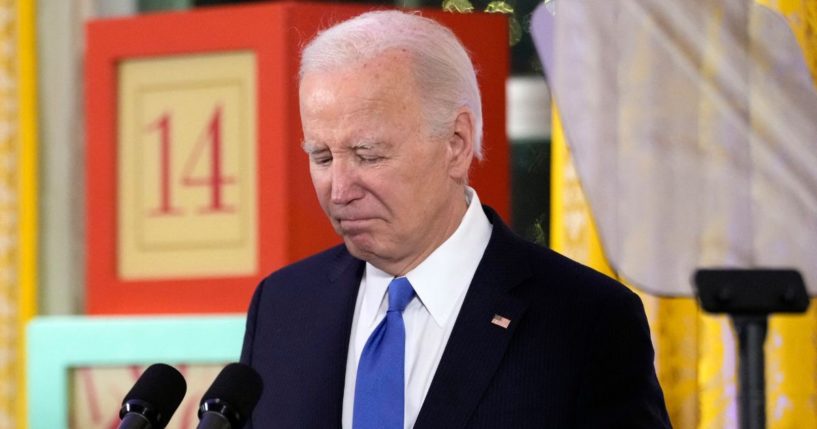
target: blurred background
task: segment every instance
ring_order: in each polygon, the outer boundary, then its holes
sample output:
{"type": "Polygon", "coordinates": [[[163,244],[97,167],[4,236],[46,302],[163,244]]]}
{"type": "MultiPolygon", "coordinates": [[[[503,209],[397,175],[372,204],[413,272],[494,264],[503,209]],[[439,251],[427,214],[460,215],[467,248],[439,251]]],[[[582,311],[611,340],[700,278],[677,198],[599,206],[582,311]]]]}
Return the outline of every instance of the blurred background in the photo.
{"type": "MultiPolygon", "coordinates": [[[[582,31],[553,30],[550,48],[534,45],[534,10],[541,6],[560,16],[557,2],[528,1],[424,0],[372,3],[328,2],[269,23],[270,48],[257,41],[257,58],[240,67],[240,59],[198,54],[197,64],[150,63],[150,50],[184,53],[186,45],[201,54],[210,42],[214,53],[225,50],[217,40],[241,38],[254,24],[234,20],[232,10],[276,4],[268,1],[168,0],[0,0],[0,311],[0,428],[116,427],[119,401],[145,365],[162,360],[177,364],[191,383],[190,392],[203,392],[222,364],[237,360],[243,329],[241,309],[260,276],[313,250],[298,243],[319,234],[321,244],[337,242],[311,206],[296,200],[313,198],[305,178],[289,178],[303,167],[287,167],[290,153],[249,147],[224,154],[225,166],[235,166],[235,178],[215,177],[216,149],[245,128],[258,129],[259,136],[298,136],[298,122],[259,117],[250,122],[219,110],[205,110],[171,124],[164,102],[177,106],[195,106],[199,99],[175,93],[184,79],[200,71],[206,79],[252,83],[213,89],[237,100],[257,90],[261,114],[278,115],[295,101],[290,97],[300,39],[291,37],[293,22],[311,22],[315,30],[341,14],[333,8],[350,6],[419,8],[456,15],[457,26],[469,34],[467,44],[494,92],[485,108],[498,122],[493,130],[506,136],[486,134],[486,147],[498,142],[477,174],[476,190],[484,183],[515,232],[627,283],[641,295],[651,327],[657,370],[674,428],[737,428],[736,341],[728,318],[703,314],[685,277],[668,286],[626,276],[627,259],[616,260],[603,218],[604,188],[590,189],[595,157],[610,157],[595,147],[573,146],[572,136],[581,137],[581,107],[574,108],[569,99],[587,102],[614,80],[619,91],[661,92],[670,74],[648,66],[640,73],[616,74],[616,63],[598,65],[590,95],[569,92],[581,84],[583,73],[558,88],[537,53],[551,48],[555,58],[568,58],[584,39],[605,40],[611,28],[582,31]],[[195,262],[180,268],[163,266],[185,257],[143,256],[143,249],[177,245],[175,237],[222,229],[220,224],[153,224],[153,217],[133,221],[121,212],[156,206],[131,195],[127,184],[153,174],[147,186],[158,189],[159,212],[191,204],[231,212],[215,200],[172,200],[160,166],[115,169],[155,153],[115,146],[146,129],[160,145],[187,138],[191,162],[173,161],[193,179],[211,180],[205,185],[215,190],[230,180],[259,179],[258,187],[241,190],[259,198],[236,223],[237,253],[220,253],[225,246],[201,244],[216,262],[201,263],[203,255],[185,256],[195,262]],[[183,295],[158,304],[143,291],[194,287],[201,282],[206,292],[223,292],[222,285],[242,284],[232,303],[221,305],[185,305],[183,295]],[[233,338],[214,348],[192,338],[204,331],[233,338]],[[265,84],[255,70],[282,73],[278,84],[265,84]],[[280,68],[263,63],[267,51],[281,50],[280,68]],[[264,107],[263,96],[279,93],[284,107],[264,107]],[[299,198],[267,201],[263,194],[287,191],[299,198]],[[286,222],[288,209],[305,215],[300,224],[286,222]],[[264,182],[263,177],[292,183],[292,190],[264,182]],[[283,153],[283,161],[273,161],[280,172],[265,170],[266,162],[283,153]],[[483,13],[492,15],[490,29],[480,33],[483,13]],[[178,40],[164,30],[179,18],[178,40]],[[154,119],[128,128],[131,117],[154,119]],[[266,248],[270,236],[285,244],[266,248]],[[198,15],[211,27],[195,28],[198,15]],[[255,218],[267,208],[272,220],[255,218]],[[134,262],[123,262],[126,253],[134,253],[134,262]],[[131,229],[144,232],[128,240],[131,229]],[[232,261],[254,261],[246,267],[232,261]]],[[[700,14],[705,29],[694,40],[710,58],[728,54],[731,39],[713,28],[732,35],[759,23],[748,10],[758,4],[772,11],[792,36],[793,44],[809,85],[802,102],[787,106],[782,95],[767,114],[773,124],[791,121],[806,132],[782,138],[790,142],[809,135],[808,121],[817,122],[817,112],[802,109],[812,105],[817,68],[817,0],[702,1],[696,0],[678,8],[655,1],[612,2],[611,13],[629,7],[658,31],[613,36],[619,51],[644,61],[657,51],[675,57],[696,54],[685,20],[690,9],[700,14]]],[[[804,315],[772,316],[766,346],[767,419],[769,428],[817,428],[817,311],[813,307],[804,315]]],[[[643,104],[617,105],[629,123],[662,118],[640,114],[656,97],[643,104]]],[[[184,402],[173,427],[195,427],[195,399],[184,402]]],[[[693,61],[685,80],[706,80],[717,61],[693,61]]],[[[813,173],[795,174],[803,201],[814,201],[813,173]]],[[[751,84],[736,87],[716,79],[700,84],[713,85],[715,94],[750,93],[751,84]]],[[[756,79],[791,81],[798,71],[772,67],[756,79]]],[[[730,259],[728,250],[723,259],[711,258],[708,262],[750,267],[758,259],[730,259]]],[[[701,240],[691,252],[718,252],[723,242],[701,240]]],[[[725,230],[741,224],[738,210],[721,219],[725,230]]],[[[653,225],[645,208],[644,219],[623,208],[619,211],[637,223],[653,225]]],[[[817,142],[800,140],[800,150],[814,158],[817,142]]],[[[811,238],[817,221],[817,211],[804,218],[814,225],[803,236],[811,238]]],[[[638,205],[615,194],[616,201],[632,208],[638,205]]],[[[234,240],[228,233],[213,240],[234,240]]],[[[640,261],[648,257],[626,254],[640,261]]]]}

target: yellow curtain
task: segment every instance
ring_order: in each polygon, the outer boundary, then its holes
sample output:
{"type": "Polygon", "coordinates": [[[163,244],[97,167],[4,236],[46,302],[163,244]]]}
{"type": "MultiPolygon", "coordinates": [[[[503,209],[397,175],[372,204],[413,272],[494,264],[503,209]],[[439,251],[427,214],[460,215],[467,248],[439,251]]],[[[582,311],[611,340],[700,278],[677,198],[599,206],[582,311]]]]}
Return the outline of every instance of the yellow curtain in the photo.
{"type": "MultiPolygon", "coordinates": [[[[656,370],[664,392],[671,420],[676,428],[694,428],[698,419],[697,370],[697,331],[695,327],[698,322],[696,305],[693,299],[666,299],[653,297],[636,290],[644,303],[656,351],[656,370]]],[[[550,246],[555,250],[610,276],[614,274],[604,256],[599,239],[567,147],[557,109],[554,108],[553,122],[551,183],[552,189],[550,246]]]]}
{"type": "Polygon", "coordinates": [[[35,59],[33,1],[0,0],[0,96],[0,387],[0,429],[25,428],[25,324],[32,316],[35,310],[36,257],[36,107],[34,57],[35,59]]]}
{"type": "MultiPolygon", "coordinates": [[[[771,428],[778,429],[787,428],[817,428],[817,303],[813,299],[806,316],[776,316],[772,318],[766,345],[767,361],[767,416],[771,428]]],[[[817,0],[759,0],[758,2],[774,9],[781,13],[788,21],[800,46],[813,80],[817,83],[817,0]]]]}
{"type": "MultiPolygon", "coordinates": [[[[639,293],[645,305],[656,351],[656,370],[664,391],[671,420],[675,428],[720,429],[737,427],[735,339],[727,318],[703,315],[693,299],[666,299],[639,293]]],[[[767,419],[770,429],[817,428],[817,311],[814,302],[805,316],[776,316],[771,319],[766,347],[767,359],[767,419]]],[[[553,126],[551,245],[554,249],[609,275],[613,274],[605,258],[563,135],[557,109],[554,108],[553,126]]],[[[757,0],[763,4],[777,10],[787,18],[799,42],[813,77],[817,82],[817,0],[757,0]]]]}

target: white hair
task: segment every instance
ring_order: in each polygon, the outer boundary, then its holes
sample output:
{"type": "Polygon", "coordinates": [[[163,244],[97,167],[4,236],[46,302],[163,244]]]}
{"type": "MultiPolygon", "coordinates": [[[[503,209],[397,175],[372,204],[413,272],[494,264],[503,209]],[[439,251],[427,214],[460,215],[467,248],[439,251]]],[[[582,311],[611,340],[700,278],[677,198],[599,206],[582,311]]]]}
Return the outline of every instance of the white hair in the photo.
{"type": "Polygon", "coordinates": [[[457,110],[464,106],[471,111],[473,121],[474,153],[478,159],[482,159],[482,114],[480,93],[473,65],[464,47],[451,30],[435,21],[417,14],[393,10],[367,12],[322,31],[303,48],[299,75],[301,79],[310,72],[327,72],[373,59],[387,51],[402,50],[408,53],[411,59],[413,77],[421,97],[425,122],[432,134],[441,135],[450,131],[457,110]]]}

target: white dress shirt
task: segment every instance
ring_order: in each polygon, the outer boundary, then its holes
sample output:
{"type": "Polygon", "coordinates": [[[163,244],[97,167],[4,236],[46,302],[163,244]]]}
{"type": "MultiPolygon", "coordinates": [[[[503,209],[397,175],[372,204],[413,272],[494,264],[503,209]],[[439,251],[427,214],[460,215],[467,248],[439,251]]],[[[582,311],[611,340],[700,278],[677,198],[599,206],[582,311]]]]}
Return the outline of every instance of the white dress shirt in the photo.
{"type": "MultiPolygon", "coordinates": [[[[415,296],[409,303],[403,313],[406,334],[405,361],[405,428],[413,427],[438,365],[469,286],[490,239],[492,226],[483,211],[477,193],[470,187],[465,191],[468,208],[457,230],[419,265],[406,275],[415,292],[415,296]]],[[[352,424],[357,366],[368,338],[386,314],[388,303],[386,292],[393,276],[367,263],[366,268],[360,284],[353,321],[346,367],[342,422],[343,428],[352,429],[352,424]]]]}

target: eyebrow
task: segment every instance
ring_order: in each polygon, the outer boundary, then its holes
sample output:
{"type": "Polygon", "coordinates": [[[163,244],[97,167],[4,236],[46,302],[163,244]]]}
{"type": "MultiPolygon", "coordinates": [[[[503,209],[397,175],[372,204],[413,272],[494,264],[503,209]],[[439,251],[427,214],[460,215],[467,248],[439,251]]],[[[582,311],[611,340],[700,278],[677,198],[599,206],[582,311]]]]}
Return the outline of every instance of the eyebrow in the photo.
{"type": "Polygon", "coordinates": [[[391,146],[388,142],[379,139],[367,138],[368,139],[363,139],[351,145],[351,149],[356,151],[359,150],[366,150],[382,148],[387,148],[391,146]]]}
{"type": "Polygon", "coordinates": [[[306,140],[301,141],[301,148],[308,154],[310,154],[318,152],[322,150],[326,150],[326,148],[318,149],[318,145],[314,142],[306,140]]]}
{"type": "MultiPolygon", "coordinates": [[[[350,145],[349,149],[353,151],[366,150],[370,150],[380,148],[388,148],[394,145],[382,140],[371,138],[365,138],[367,139],[362,139],[350,145]]],[[[313,141],[304,139],[301,143],[301,148],[308,154],[313,154],[328,151],[330,150],[328,148],[313,141]]]]}

